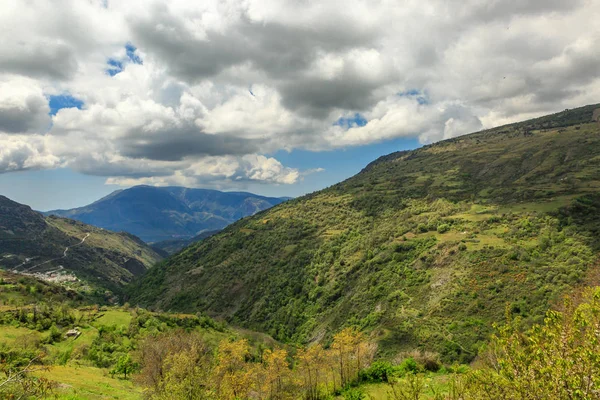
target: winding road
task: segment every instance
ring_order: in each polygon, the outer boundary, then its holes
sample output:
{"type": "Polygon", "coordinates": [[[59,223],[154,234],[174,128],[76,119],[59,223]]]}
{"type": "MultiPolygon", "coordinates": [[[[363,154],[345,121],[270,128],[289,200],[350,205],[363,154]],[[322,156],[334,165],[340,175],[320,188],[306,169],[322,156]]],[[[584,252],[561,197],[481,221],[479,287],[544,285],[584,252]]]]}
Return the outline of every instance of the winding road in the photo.
{"type": "Polygon", "coordinates": [[[78,246],[82,245],[85,241],[90,235],[90,233],[87,233],[85,237],[78,243],[74,245],[66,247],[63,253],[63,255],[64,256],[53,259],[48,260],[44,262],[37,264],[22,271],[19,272],[21,273],[26,273],[31,271],[36,268],[49,263],[55,261],[66,258],[69,249],[78,246]]]}

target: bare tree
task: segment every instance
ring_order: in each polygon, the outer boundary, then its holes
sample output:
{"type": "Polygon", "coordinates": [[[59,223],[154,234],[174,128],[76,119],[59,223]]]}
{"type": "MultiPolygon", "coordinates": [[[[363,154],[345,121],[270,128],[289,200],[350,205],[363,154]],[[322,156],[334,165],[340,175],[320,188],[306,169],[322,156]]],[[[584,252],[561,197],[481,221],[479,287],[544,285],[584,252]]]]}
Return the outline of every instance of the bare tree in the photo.
{"type": "Polygon", "coordinates": [[[48,394],[52,389],[52,383],[45,378],[39,378],[31,376],[32,373],[48,369],[48,367],[37,365],[35,363],[39,361],[39,357],[35,357],[28,361],[26,365],[18,367],[6,365],[2,365],[0,368],[1,373],[4,375],[0,380],[0,397],[6,394],[12,396],[11,398],[16,400],[28,398],[31,396],[42,397],[48,394]]]}

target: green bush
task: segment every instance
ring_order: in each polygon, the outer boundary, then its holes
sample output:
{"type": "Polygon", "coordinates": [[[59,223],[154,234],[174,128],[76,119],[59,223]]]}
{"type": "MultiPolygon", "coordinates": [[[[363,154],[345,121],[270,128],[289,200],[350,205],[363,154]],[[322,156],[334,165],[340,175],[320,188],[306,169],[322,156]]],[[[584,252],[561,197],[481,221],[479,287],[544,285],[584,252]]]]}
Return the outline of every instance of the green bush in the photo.
{"type": "Polygon", "coordinates": [[[394,373],[394,366],[390,362],[386,361],[377,361],[373,363],[372,362],[371,366],[363,370],[359,373],[359,377],[361,381],[368,382],[389,382],[394,373]]]}
{"type": "Polygon", "coordinates": [[[437,226],[437,229],[438,233],[442,234],[448,232],[450,230],[450,226],[447,224],[441,224],[437,226]]]}
{"type": "Polygon", "coordinates": [[[56,342],[60,342],[62,338],[62,334],[55,324],[53,324],[50,328],[48,336],[45,343],[52,344],[56,342]]]}
{"type": "Polygon", "coordinates": [[[397,367],[397,371],[398,371],[400,375],[405,375],[408,373],[414,373],[412,374],[419,372],[421,368],[415,360],[414,358],[410,357],[405,359],[404,359],[401,364],[397,367]]]}
{"type": "Polygon", "coordinates": [[[358,388],[350,388],[343,392],[343,395],[344,399],[349,400],[361,400],[366,399],[366,395],[362,389],[358,388]]]}

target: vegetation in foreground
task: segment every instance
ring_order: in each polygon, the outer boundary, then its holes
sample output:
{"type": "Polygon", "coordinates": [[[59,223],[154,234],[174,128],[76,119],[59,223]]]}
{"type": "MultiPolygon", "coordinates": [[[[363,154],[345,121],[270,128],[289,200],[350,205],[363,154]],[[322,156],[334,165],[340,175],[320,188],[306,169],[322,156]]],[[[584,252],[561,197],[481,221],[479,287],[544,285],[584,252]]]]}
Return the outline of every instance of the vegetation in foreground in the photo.
{"type": "Polygon", "coordinates": [[[586,290],[579,298],[566,300],[561,311],[548,311],[544,323],[522,331],[521,317],[512,315],[508,307],[506,323],[496,327],[496,333],[471,367],[442,364],[437,353],[413,352],[391,361],[375,357],[376,345],[369,337],[354,328],[347,328],[334,335],[331,342],[303,347],[285,346],[258,334],[239,333],[202,316],[154,313],[140,309],[91,307],[82,305],[81,299],[65,296],[50,286],[48,302],[40,303],[39,291],[30,289],[33,280],[4,275],[0,290],[0,298],[10,294],[13,300],[27,305],[3,308],[0,314],[0,398],[118,399],[303,399],[312,400],[337,398],[350,399],[445,400],[474,399],[600,399],[600,288],[586,290]],[[69,338],[64,335],[75,326],[80,334],[69,338]]]}
{"type": "Polygon", "coordinates": [[[370,382],[386,383],[385,398],[399,400],[433,399],[438,400],[483,399],[600,399],[600,288],[587,290],[578,306],[569,301],[565,301],[565,312],[549,311],[543,325],[535,325],[525,333],[520,330],[518,320],[509,318],[506,325],[499,327],[490,344],[480,355],[478,366],[470,370],[458,367],[439,373],[440,365],[431,357],[420,364],[413,358],[406,358],[399,367],[383,361],[371,362],[372,348],[357,331],[346,329],[335,335],[330,347],[324,350],[319,344],[300,350],[291,358],[285,350],[265,351],[259,360],[248,358],[248,348],[244,341],[222,342],[212,357],[206,346],[191,342],[178,351],[172,351],[162,364],[168,372],[163,378],[146,381],[149,398],[169,398],[169,394],[179,398],[258,399],[324,399],[338,394],[347,399],[366,399],[369,395],[364,384],[370,382]]]}
{"type": "Polygon", "coordinates": [[[123,399],[139,399],[142,391],[129,380],[131,372],[137,370],[134,354],[139,342],[146,337],[178,329],[197,332],[209,343],[216,342],[235,333],[209,318],[195,315],[177,315],[152,313],[144,310],[125,307],[98,307],[83,296],[65,288],[25,276],[0,271],[0,373],[5,379],[0,381],[0,399],[13,394],[18,399],[26,393],[36,397],[55,396],[67,399],[102,399],[108,396],[123,399]]]}

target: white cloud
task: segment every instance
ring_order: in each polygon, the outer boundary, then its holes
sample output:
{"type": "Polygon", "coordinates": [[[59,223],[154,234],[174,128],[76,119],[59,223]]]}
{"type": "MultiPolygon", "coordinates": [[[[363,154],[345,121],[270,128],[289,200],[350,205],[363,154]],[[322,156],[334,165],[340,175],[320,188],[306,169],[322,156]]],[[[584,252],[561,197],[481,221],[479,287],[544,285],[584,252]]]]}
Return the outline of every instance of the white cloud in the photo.
{"type": "Polygon", "coordinates": [[[45,138],[37,135],[33,136],[9,135],[0,134],[0,172],[9,172],[26,170],[31,169],[46,169],[59,167],[61,163],[59,158],[47,152],[44,144],[45,138]]]}
{"type": "Polygon", "coordinates": [[[211,186],[221,188],[241,183],[256,182],[272,184],[292,184],[298,181],[301,173],[296,169],[284,167],[277,159],[255,154],[250,154],[240,157],[229,156],[211,157],[206,157],[198,161],[175,166],[165,165],[165,170],[172,172],[168,175],[162,176],[155,175],[138,177],[134,176],[120,176],[108,178],[106,183],[127,186],[145,184],[161,186],[176,185],[192,187],[200,185],[211,186]]]}
{"type": "Polygon", "coordinates": [[[600,2],[588,0],[405,1],[401,3],[360,0],[317,2],[258,0],[203,1],[167,0],[113,2],[68,0],[7,0],[0,5],[0,35],[12,39],[0,42],[0,171],[68,166],[85,173],[106,176],[109,182],[124,185],[137,183],[235,187],[251,181],[272,184],[295,183],[309,172],[286,167],[274,158],[263,156],[284,149],[326,150],[401,137],[417,137],[424,143],[452,137],[496,125],[598,101],[600,89],[600,2]],[[51,119],[46,96],[68,92],[84,102],[83,109],[64,109],[51,119]],[[341,117],[351,119],[358,112],[368,123],[342,126],[334,123],[341,117]],[[112,77],[106,73],[109,58],[122,63],[123,71],[112,77]],[[143,64],[132,62],[125,51],[125,43],[133,43],[143,64]]]}

